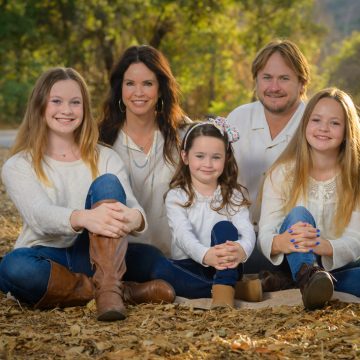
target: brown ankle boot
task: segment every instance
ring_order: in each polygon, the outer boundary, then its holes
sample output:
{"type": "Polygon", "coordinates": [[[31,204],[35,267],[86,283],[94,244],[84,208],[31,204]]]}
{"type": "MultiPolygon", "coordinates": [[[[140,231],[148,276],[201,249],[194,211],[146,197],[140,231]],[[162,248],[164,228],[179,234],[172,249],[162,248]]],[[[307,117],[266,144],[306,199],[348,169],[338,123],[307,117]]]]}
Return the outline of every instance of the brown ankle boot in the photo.
{"type": "MultiPolygon", "coordinates": [[[[97,309],[97,319],[100,321],[108,321],[121,320],[126,317],[126,310],[123,301],[123,287],[122,278],[126,271],[125,257],[128,243],[126,237],[122,238],[111,238],[89,233],[89,242],[90,258],[92,263],[95,267],[95,273],[93,277],[95,288],[95,298],[97,309]]],[[[98,206],[104,202],[115,202],[113,200],[100,201],[93,205],[93,208],[98,206]]]]}
{"type": "Polygon", "coordinates": [[[233,287],[229,285],[226,285],[216,284],[212,286],[212,301],[211,308],[225,307],[230,306],[230,307],[234,307],[234,299],[235,291],[233,287]]]}
{"type": "Polygon", "coordinates": [[[309,265],[304,263],[301,267],[296,276],[297,282],[298,285],[302,294],[303,304],[306,309],[313,310],[318,308],[322,308],[326,302],[330,300],[333,294],[334,288],[332,278],[330,274],[323,269],[318,266],[309,265]]]}
{"type": "Polygon", "coordinates": [[[130,304],[153,303],[171,303],[174,301],[176,296],[173,288],[170,284],[163,280],[157,279],[159,280],[154,280],[143,283],[130,282],[126,281],[124,283],[124,301],[130,304]]]}
{"type": "Polygon", "coordinates": [[[259,277],[261,281],[263,291],[266,292],[278,291],[288,289],[294,288],[295,284],[292,278],[290,273],[288,273],[281,271],[270,271],[264,270],[259,272],[259,277]]]}
{"type": "Polygon", "coordinates": [[[263,291],[261,282],[255,273],[254,275],[245,275],[241,280],[236,283],[235,290],[235,299],[239,299],[250,302],[258,302],[262,301],[263,297],[263,291]]]}
{"type": "Polygon", "coordinates": [[[49,261],[51,266],[50,276],[48,282],[47,290],[43,296],[35,306],[35,308],[43,309],[59,307],[82,306],[94,298],[94,286],[92,280],[84,274],[71,272],[65,267],[53,261],[49,261]]]}

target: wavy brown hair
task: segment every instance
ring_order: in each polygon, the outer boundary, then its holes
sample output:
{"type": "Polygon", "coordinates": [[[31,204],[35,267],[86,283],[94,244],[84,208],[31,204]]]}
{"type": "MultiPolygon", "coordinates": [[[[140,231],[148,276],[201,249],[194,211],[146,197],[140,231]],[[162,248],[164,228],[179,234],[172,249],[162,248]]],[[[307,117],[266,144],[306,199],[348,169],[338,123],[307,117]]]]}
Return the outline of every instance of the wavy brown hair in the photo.
{"type": "MultiPolygon", "coordinates": [[[[218,179],[218,183],[221,189],[222,201],[218,207],[215,207],[213,203],[210,205],[213,210],[218,212],[225,208],[235,211],[241,206],[249,206],[250,203],[244,193],[248,190],[237,182],[238,174],[238,167],[234,156],[232,147],[228,140],[226,133],[223,136],[220,131],[213,125],[209,123],[204,123],[196,122],[190,126],[182,142],[182,150],[188,153],[192,146],[195,139],[201,136],[207,136],[219,139],[224,143],[225,151],[225,164],[223,172],[218,179]],[[242,199],[233,196],[234,190],[238,190],[242,194],[242,199]]],[[[190,170],[188,165],[186,165],[181,157],[174,175],[170,183],[169,189],[180,188],[185,191],[188,196],[188,201],[184,204],[181,205],[186,208],[191,206],[193,204],[195,197],[195,192],[192,185],[190,170]]]]}
{"type": "Polygon", "coordinates": [[[47,135],[48,129],[45,117],[45,113],[49,98],[50,91],[55,83],[64,80],[73,80],[79,85],[83,100],[83,120],[80,126],[75,130],[74,135],[75,143],[79,145],[82,160],[88,165],[94,179],[98,173],[97,163],[98,159],[97,143],[98,139],[98,130],[96,121],[93,117],[91,111],[91,106],[90,95],[84,79],[78,72],[71,68],[56,67],[48,70],[41,75],[36,82],[28,100],[26,111],[22,122],[20,126],[13,146],[10,151],[10,156],[23,151],[29,153],[32,159],[34,170],[39,179],[46,184],[50,184],[43,169],[42,163],[47,146],[47,135]]]}
{"type": "Polygon", "coordinates": [[[178,85],[171,71],[169,63],[163,54],[151,46],[143,45],[129,47],[123,54],[118,62],[113,69],[110,78],[110,88],[106,99],[103,105],[103,110],[100,122],[100,140],[105,143],[112,146],[125,122],[125,112],[121,112],[118,101],[122,101],[122,89],[124,74],[130,65],[137,63],[143,63],[155,74],[159,84],[159,91],[160,97],[156,108],[156,122],[163,136],[164,140],[163,156],[166,161],[174,165],[177,159],[174,158],[174,149],[179,150],[180,140],[178,137],[177,129],[183,125],[185,121],[185,114],[181,108],[179,99],[180,93],[178,85]]]}
{"type": "Polygon", "coordinates": [[[311,147],[306,139],[306,129],[313,111],[318,102],[322,99],[327,98],[333,99],[339,103],[344,111],[345,127],[344,141],[341,145],[338,157],[338,162],[340,166],[340,177],[337,190],[339,195],[336,212],[333,222],[336,235],[341,235],[349,222],[353,211],[359,208],[360,202],[360,126],[359,117],[355,106],[350,96],[344,92],[336,88],[329,88],[320,91],[313,96],[308,102],[298,129],[293,138],[284,152],[270,169],[270,177],[273,170],[280,164],[289,164],[294,163],[294,167],[289,167],[291,173],[287,174],[288,179],[293,179],[288,189],[283,188],[284,194],[287,200],[284,206],[284,212],[287,213],[295,206],[298,199],[302,197],[306,200],[308,192],[308,182],[310,170],[312,166],[312,162],[311,147]]]}

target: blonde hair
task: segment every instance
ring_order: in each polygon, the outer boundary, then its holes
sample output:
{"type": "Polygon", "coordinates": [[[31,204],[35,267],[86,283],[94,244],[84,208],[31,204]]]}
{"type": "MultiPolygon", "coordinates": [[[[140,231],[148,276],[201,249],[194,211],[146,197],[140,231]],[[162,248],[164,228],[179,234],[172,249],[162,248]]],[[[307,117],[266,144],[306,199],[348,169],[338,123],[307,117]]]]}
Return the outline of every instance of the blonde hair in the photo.
{"type": "Polygon", "coordinates": [[[341,235],[348,224],[350,220],[353,210],[359,207],[360,201],[360,128],[359,117],[355,106],[350,96],[344,92],[336,88],[329,88],[318,92],[309,101],[304,112],[301,122],[297,131],[284,152],[269,170],[270,175],[280,164],[295,164],[287,170],[292,174],[287,174],[287,178],[294,179],[288,188],[283,188],[287,200],[284,206],[284,212],[287,213],[295,206],[298,199],[301,198],[307,199],[309,173],[312,166],[311,153],[311,148],[306,139],[306,129],[313,111],[318,102],[324,98],[328,98],[333,99],[339,103],[344,111],[345,125],[345,129],[344,140],[340,147],[338,158],[338,162],[340,166],[340,177],[338,184],[337,192],[341,194],[338,198],[337,209],[333,220],[335,232],[337,236],[341,235]]]}
{"type": "Polygon", "coordinates": [[[64,80],[74,80],[80,87],[83,99],[83,120],[80,126],[75,130],[74,137],[75,143],[79,145],[82,160],[88,165],[94,179],[98,174],[98,170],[97,166],[98,158],[98,151],[96,146],[98,139],[98,129],[97,124],[91,113],[91,106],[90,95],[86,83],[80,74],[71,68],[67,68],[57,67],[44,72],[37,80],[28,100],[25,116],[19,128],[15,142],[10,151],[11,156],[22,151],[31,155],[34,170],[40,181],[48,185],[50,184],[48,179],[44,171],[42,163],[47,145],[47,136],[48,128],[45,118],[45,114],[51,89],[56,82],[64,80]]]}
{"type": "Polygon", "coordinates": [[[257,81],[256,80],[258,72],[262,70],[265,66],[271,56],[276,52],[280,54],[288,66],[294,71],[302,85],[301,93],[301,98],[306,98],[306,93],[307,87],[310,81],[310,74],[309,65],[305,57],[300,50],[297,45],[289,40],[274,40],[259,50],[252,64],[252,72],[253,80],[257,81]]]}

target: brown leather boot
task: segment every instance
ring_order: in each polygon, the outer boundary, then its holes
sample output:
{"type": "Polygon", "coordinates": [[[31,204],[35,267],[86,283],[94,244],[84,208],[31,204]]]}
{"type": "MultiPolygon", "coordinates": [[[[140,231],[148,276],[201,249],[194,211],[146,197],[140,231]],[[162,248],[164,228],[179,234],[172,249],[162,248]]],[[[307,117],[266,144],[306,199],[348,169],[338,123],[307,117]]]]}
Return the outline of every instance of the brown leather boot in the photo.
{"type": "Polygon", "coordinates": [[[297,282],[298,285],[302,294],[303,303],[305,308],[309,310],[313,310],[318,308],[322,308],[326,302],[330,300],[333,294],[334,288],[332,278],[330,274],[323,269],[318,266],[309,265],[304,263],[301,267],[296,276],[297,282]]]}
{"type": "Polygon", "coordinates": [[[157,279],[159,280],[154,280],[143,283],[130,282],[126,281],[124,283],[124,301],[130,304],[153,303],[172,303],[175,299],[176,295],[174,289],[170,284],[163,280],[157,279]]]}
{"type": "MultiPolygon", "coordinates": [[[[95,289],[95,298],[97,309],[97,319],[101,321],[108,321],[121,320],[126,317],[126,310],[123,301],[123,287],[122,278],[126,271],[125,257],[128,243],[126,237],[122,238],[111,238],[89,233],[89,242],[90,258],[92,263],[95,267],[95,272],[93,278],[95,289]]],[[[98,206],[104,202],[112,202],[115,200],[107,200],[94,203],[93,208],[98,206]]]]}
{"type": "Polygon", "coordinates": [[[290,273],[286,273],[282,271],[270,271],[264,270],[259,272],[259,277],[261,281],[263,291],[266,292],[278,291],[288,289],[294,288],[296,287],[290,273]]]}
{"type": "Polygon", "coordinates": [[[50,276],[48,282],[47,290],[43,296],[35,306],[35,308],[43,309],[59,307],[82,306],[94,298],[94,286],[92,280],[84,274],[71,272],[65,267],[53,261],[49,261],[51,266],[50,276]]]}
{"type": "Polygon", "coordinates": [[[229,307],[234,307],[234,300],[235,290],[232,286],[228,285],[227,285],[216,284],[212,286],[212,301],[211,308],[217,308],[226,307],[231,306],[229,307]]]}

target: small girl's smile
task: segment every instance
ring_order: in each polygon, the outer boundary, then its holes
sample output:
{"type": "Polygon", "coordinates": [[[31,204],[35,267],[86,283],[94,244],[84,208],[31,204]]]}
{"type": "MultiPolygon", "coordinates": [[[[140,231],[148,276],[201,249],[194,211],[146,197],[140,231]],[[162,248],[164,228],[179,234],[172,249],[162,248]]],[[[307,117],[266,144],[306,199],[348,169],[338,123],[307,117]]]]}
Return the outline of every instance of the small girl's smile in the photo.
{"type": "Polygon", "coordinates": [[[215,191],[218,184],[218,179],[221,175],[223,173],[225,161],[225,147],[224,143],[221,139],[210,136],[200,136],[195,139],[187,154],[182,151],[182,156],[185,164],[189,166],[192,182],[196,190],[201,193],[205,186],[209,190],[215,191]]]}

